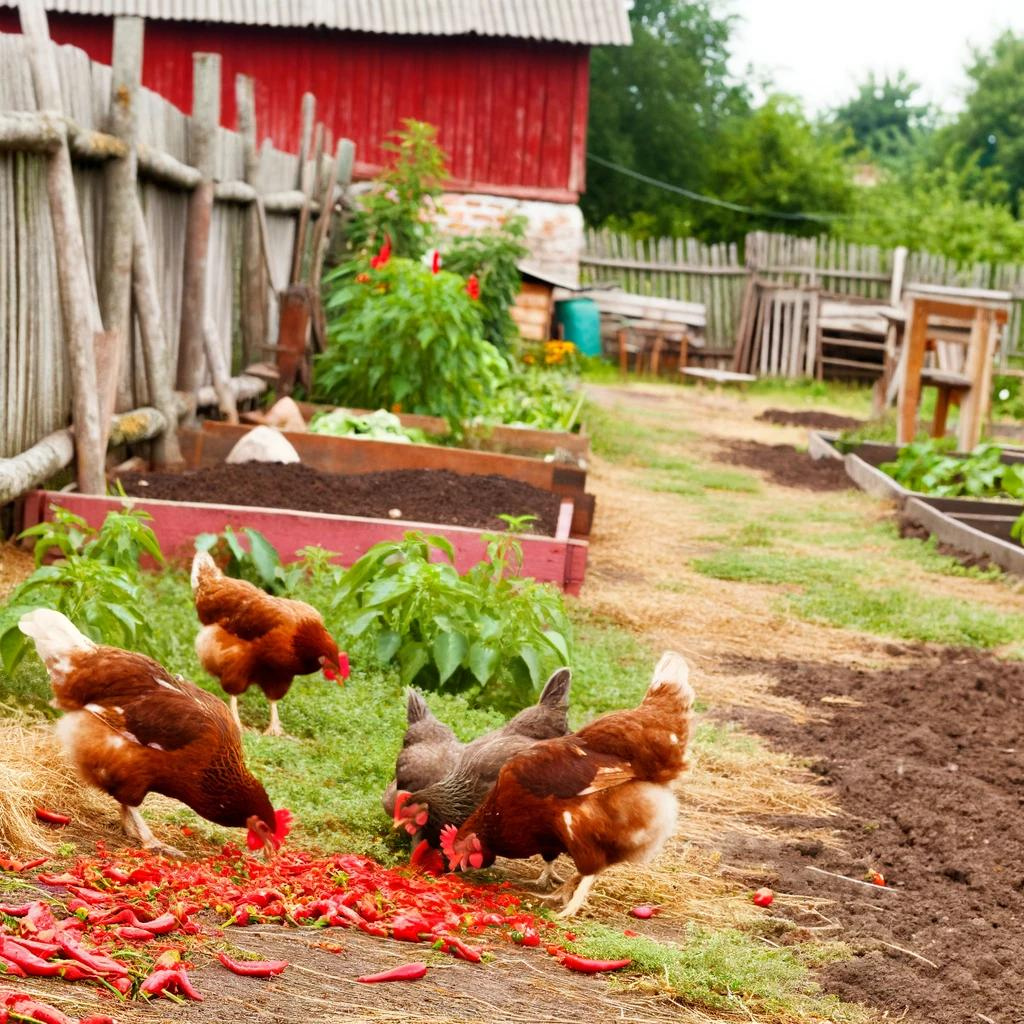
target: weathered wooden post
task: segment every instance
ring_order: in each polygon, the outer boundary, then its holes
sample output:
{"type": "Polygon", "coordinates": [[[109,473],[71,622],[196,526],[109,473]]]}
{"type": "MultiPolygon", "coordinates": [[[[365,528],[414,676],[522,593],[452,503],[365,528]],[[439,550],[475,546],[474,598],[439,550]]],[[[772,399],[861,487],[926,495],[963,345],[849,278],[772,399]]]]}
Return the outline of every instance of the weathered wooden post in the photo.
{"type": "MultiPolygon", "coordinates": [[[[240,318],[244,351],[250,359],[266,345],[268,337],[268,281],[263,256],[260,232],[260,206],[258,196],[246,212],[243,237],[241,314],[240,318]]],[[[259,156],[256,143],[257,133],[253,79],[238,73],[235,81],[238,130],[243,139],[245,181],[258,190],[259,156]]]]}
{"type": "MultiPolygon", "coordinates": [[[[94,297],[88,268],[65,128],[61,123],[59,144],[47,161],[47,180],[63,318],[71,364],[73,396],[72,400],[78,488],[85,493],[104,493],[105,446],[98,399],[95,354],[95,336],[102,331],[102,323],[94,297]]],[[[38,109],[59,116],[62,110],[58,73],[42,0],[21,0],[19,7],[20,23],[29,53],[38,109]]]]}
{"type": "Polygon", "coordinates": [[[170,360],[153,267],[147,227],[140,201],[135,195],[133,207],[133,238],[132,283],[146,375],[149,385],[151,402],[160,412],[166,421],[166,429],[153,443],[153,460],[159,466],[179,465],[183,461],[177,434],[178,411],[172,384],[170,360]]]}
{"type": "Polygon", "coordinates": [[[212,218],[214,161],[216,132],[220,119],[221,61],[220,54],[196,53],[193,57],[193,109],[189,127],[189,152],[191,164],[199,170],[201,179],[189,198],[183,273],[183,286],[177,378],[178,389],[194,397],[201,384],[204,365],[205,298],[210,228],[212,218]]]}
{"type": "Polygon", "coordinates": [[[134,405],[130,375],[126,375],[121,385],[122,369],[126,365],[131,334],[131,280],[133,253],[133,230],[136,195],[137,163],[136,139],[138,95],[142,71],[144,20],[137,17],[116,17],[114,23],[111,88],[107,132],[126,144],[126,155],[109,161],[105,169],[105,199],[99,287],[100,311],[107,330],[113,332],[114,342],[109,351],[98,353],[98,379],[103,427],[106,434],[116,403],[121,409],[134,405]]]}

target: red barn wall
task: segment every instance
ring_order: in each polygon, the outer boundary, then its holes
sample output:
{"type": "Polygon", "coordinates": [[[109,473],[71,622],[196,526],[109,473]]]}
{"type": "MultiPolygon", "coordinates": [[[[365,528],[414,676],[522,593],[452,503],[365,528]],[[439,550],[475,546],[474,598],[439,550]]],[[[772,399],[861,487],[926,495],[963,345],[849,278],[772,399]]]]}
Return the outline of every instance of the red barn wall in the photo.
{"type": "MultiPolygon", "coordinates": [[[[356,142],[357,176],[371,176],[387,154],[380,148],[385,136],[409,116],[438,125],[440,144],[448,155],[452,189],[574,202],[583,188],[588,88],[588,47],[574,45],[476,37],[402,37],[317,30],[152,21],[146,25],[143,83],[187,112],[192,107],[192,52],[213,51],[223,55],[222,125],[235,128],[234,76],[240,72],[255,78],[258,135],[271,138],[278,147],[295,151],[298,145],[300,100],[306,90],[317,95],[317,115],[338,137],[347,136],[356,142]]],[[[112,23],[110,18],[50,14],[51,36],[58,42],[78,45],[97,61],[110,63],[112,23]]],[[[0,10],[0,31],[18,31],[16,12],[0,10]]]]}

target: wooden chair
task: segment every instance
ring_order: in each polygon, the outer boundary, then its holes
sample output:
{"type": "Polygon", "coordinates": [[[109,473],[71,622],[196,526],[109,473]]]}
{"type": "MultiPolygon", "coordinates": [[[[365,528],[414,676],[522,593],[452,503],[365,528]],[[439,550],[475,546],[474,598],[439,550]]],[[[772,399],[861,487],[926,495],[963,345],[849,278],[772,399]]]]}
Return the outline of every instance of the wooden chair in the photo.
{"type": "Polygon", "coordinates": [[[910,298],[898,371],[897,440],[899,444],[909,443],[915,437],[921,393],[924,386],[936,387],[938,394],[932,425],[932,437],[944,437],[950,405],[959,405],[960,412],[957,435],[958,449],[968,451],[977,445],[989,406],[994,356],[1000,329],[1008,321],[1008,311],[1005,304],[980,300],[956,300],[919,295],[910,298]],[[961,369],[925,366],[926,353],[948,343],[965,346],[965,353],[961,369]]]}

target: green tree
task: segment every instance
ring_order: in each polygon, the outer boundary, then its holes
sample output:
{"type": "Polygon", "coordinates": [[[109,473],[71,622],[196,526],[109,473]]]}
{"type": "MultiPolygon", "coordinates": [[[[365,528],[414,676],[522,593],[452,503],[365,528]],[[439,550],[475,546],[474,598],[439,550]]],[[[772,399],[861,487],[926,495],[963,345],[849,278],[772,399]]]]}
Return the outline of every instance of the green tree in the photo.
{"type": "Polygon", "coordinates": [[[1024,38],[1007,31],[997,38],[988,52],[974,51],[974,64],[967,70],[973,84],[964,110],[946,134],[950,152],[959,157],[959,162],[963,167],[975,159],[982,168],[992,168],[1006,187],[1006,198],[1016,213],[1020,208],[1020,193],[1024,186],[1024,38]]]}
{"type": "Polygon", "coordinates": [[[857,195],[840,145],[826,133],[818,132],[803,114],[796,100],[776,94],[755,110],[733,116],[724,126],[709,163],[716,198],[771,213],[744,213],[704,205],[695,216],[698,231],[709,239],[739,240],[750,230],[785,231],[792,234],[820,234],[832,221],[827,215],[819,219],[794,215],[844,213],[851,210],[857,195]]]}
{"type": "Polygon", "coordinates": [[[832,112],[831,121],[841,131],[848,131],[853,144],[859,149],[866,151],[874,158],[886,158],[902,154],[912,143],[916,134],[930,126],[933,115],[929,105],[914,102],[914,96],[920,88],[919,84],[909,79],[904,71],[900,71],[893,77],[877,78],[873,72],[860,84],[854,97],[832,112]]]}
{"type": "MultiPolygon", "coordinates": [[[[669,180],[697,191],[712,187],[708,166],[723,121],[731,114],[747,108],[746,89],[730,82],[727,65],[732,18],[720,16],[711,0],[636,0],[630,12],[633,46],[600,48],[592,54],[588,152],[660,180],[669,180]]],[[[694,204],[628,178],[590,161],[587,168],[588,186],[581,204],[590,223],[601,223],[613,217],[623,221],[642,213],[651,234],[685,230],[694,204]]]]}

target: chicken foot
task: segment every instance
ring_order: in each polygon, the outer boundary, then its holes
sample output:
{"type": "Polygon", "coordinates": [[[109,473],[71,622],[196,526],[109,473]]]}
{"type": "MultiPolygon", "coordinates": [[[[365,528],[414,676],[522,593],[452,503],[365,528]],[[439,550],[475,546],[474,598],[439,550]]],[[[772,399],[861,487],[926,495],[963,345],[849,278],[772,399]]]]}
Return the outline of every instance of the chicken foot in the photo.
{"type": "Polygon", "coordinates": [[[558,885],[564,885],[564,879],[555,873],[554,866],[554,861],[546,861],[542,870],[536,878],[528,881],[532,885],[536,885],[542,889],[550,888],[551,884],[558,885]]]}
{"type": "Polygon", "coordinates": [[[556,890],[549,894],[539,897],[542,902],[554,904],[560,902],[564,903],[564,908],[556,916],[563,919],[574,916],[583,905],[596,878],[596,875],[582,875],[577,872],[556,890]]]}
{"type": "Polygon", "coordinates": [[[274,736],[283,737],[286,735],[280,721],[276,701],[270,701],[270,722],[263,734],[267,736],[274,736]]]}
{"type": "Polygon", "coordinates": [[[178,859],[187,859],[187,855],[175,847],[160,842],[154,835],[136,807],[122,804],[121,809],[121,815],[122,825],[126,834],[131,838],[138,839],[144,849],[168,857],[178,859]]]}
{"type": "Polygon", "coordinates": [[[233,719],[238,727],[240,733],[243,729],[238,708],[238,698],[234,695],[230,695],[230,711],[233,719]]]}

